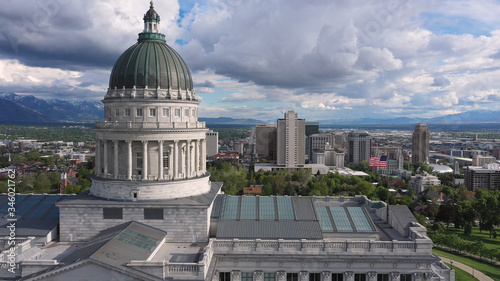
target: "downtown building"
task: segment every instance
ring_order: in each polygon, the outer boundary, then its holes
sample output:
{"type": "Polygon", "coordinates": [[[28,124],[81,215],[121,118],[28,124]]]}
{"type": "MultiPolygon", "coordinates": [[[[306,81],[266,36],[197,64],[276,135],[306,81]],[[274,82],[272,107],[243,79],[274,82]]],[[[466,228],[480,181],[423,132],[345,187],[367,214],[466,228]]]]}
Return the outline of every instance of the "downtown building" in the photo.
{"type": "Polygon", "coordinates": [[[467,189],[474,192],[479,189],[500,190],[500,164],[496,163],[491,164],[485,164],[482,166],[469,166],[465,167],[465,182],[467,189]]]}
{"type": "MultiPolygon", "coordinates": [[[[38,195],[31,195],[19,200],[18,210],[25,216],[35,219],[31,225],[18,229],[16,252],[16,274],[1,276],[7,280],[159,280],[266,281],[311,280],[338,281],[454,281],[454,273],[432,253],[432,242],[406,206],[388,206],[383,202],[369,200],[364,196],[344,197],[272,196],[228,196],[221,192],[222,183],[211,182],[205,166],[207,141],[205,124],[197,121],[198,105],[190,72],[182,58],[165,43],[164,35],[158,32],[160,18],[152,5],[144,16],[144,31],[139,34],[138,42],[122,54],[115,64],[110,79],[110,86],[104,100],[106,120],[96,124],[96,173],[88,194],[52,199],[52,204],[33,203],[38,195]],[[47,214],[59,209],[59,241],[40,246],[35,244],[37,225],[43,225],[47,214]]],[[[301,125],[295,114],[290,112],[285,115],[283,137],[285,142],[294,143],[303,156],[304,148],[300,147],[301,125]]],[[[301,160],[296,151],[290,151],[291,157],[284,157],[285,165],[300,165],[301,160]]],[[[0,255],[2,266],[7,266],[7,250],[0,255]]],[[[0,198],[0,211],[3,212],[8,197],[0,198]]],[[[2,217],[2,225],[8,222],[2,217]]]]}
{"type": "Polygon", "coordinates": [[[412,163],[420,163],[418,162],[428,163],[429,155],[429,148],[430,134],[427,125],[423,123],[418,123],[415,127],[412,137],[412,163]]]}
{"type": "Polygon", "coordinates": [[[372,139],[368,132],[364,131],[351,131],[348,135],[348,163],[353,164],[358,164],[362,161],[369,161],[371,156],[371,149],[372,139]]]}
{"type": "Polygon", "coordinates": [[[305,163],[305,119],[298,119],[298,116],[296,112],[290,110],[284,114],[284,119],[277,119],[277,164],[289,168],[302,167],[305,163]]]}

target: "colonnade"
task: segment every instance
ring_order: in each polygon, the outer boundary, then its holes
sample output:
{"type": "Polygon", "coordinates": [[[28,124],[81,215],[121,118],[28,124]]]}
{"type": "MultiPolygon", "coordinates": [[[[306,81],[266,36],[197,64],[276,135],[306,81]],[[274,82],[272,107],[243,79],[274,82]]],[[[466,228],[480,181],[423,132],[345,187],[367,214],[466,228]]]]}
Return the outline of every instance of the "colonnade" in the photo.
{"type": "Polygon", "coordinates": [[[139,179],[144,180],[154,180],[192,178],[205,173],[206,169],[206,139],[170,140],[156,140],[152,141],[144,140],[112,140],[96,139],[96,175],[100,177],[121,180],[135,180],[139,179]],[[157,147],[157,164],[150,163],[149,158],[153,156],[150,150],[153,147],[157,147]],[[137,158],[138,151],[142,152],[142,167],[140,167],[137,158]],[[120,175],[120,169],[121,165],[126,165],[126,175],[120,175]],[[126,148],[126,157],[122,156],[124,144],[126,148]],[[107,158],[112,154],[112,162],[107,158]],[[137,143],[143,146],[138,150],[137,143]],[[110,169],[110,163],[113,163],[112,172],[110,169]],[[136,157],[134,157],[133,149],[136,151],[136,157]],[[109,149],[113,149],[113,153],[110,153],[109,149]],[[134,166],[134,159],[137,163],[134,166]],[[169,163],[164,163],[165,159],[169,163]]]}

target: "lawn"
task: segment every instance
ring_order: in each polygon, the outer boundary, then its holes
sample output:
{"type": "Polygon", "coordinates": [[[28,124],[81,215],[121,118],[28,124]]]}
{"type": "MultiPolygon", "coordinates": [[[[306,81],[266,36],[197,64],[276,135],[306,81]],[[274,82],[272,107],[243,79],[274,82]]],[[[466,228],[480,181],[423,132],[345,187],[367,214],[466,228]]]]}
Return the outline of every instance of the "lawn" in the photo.
{"type": "Polygon", "coordinates": [[[461,238],[465,240],[474,241],[481,241],[485,243],[485,247],[488,249],[499,249],[500,247],[500,233],[498,233],[499,235],[496,239],[492,238],[489,237],[489,231],[482,231],[482,233],[479,232],[479,228],[475,227],[472,229],[472,233],[471,236],[467,236],[463,234],[463,229],[457,229],[451,226],[445,230],[445,234],[456,234],[461,238]]]}
{"type": "MultiPolygon", "coordinates": [[[[455,281],[474,281],[479,280],[467,272],[455,266],[454,268],[455,272],[455,281]]],[[[449,268],[451,265],[447,263],[445,263],[449,268]]]]}
{"type": "Polygon", "coordinates": [[[437,255],[452,259],[474,268],[475,269],[487,275],[497,281],[500,281],[500,267],[498,267],[477,261],[473,259],[467,257],[461,256],[444,251],[437,249],[433,248],[433,252],[437,255]]]}

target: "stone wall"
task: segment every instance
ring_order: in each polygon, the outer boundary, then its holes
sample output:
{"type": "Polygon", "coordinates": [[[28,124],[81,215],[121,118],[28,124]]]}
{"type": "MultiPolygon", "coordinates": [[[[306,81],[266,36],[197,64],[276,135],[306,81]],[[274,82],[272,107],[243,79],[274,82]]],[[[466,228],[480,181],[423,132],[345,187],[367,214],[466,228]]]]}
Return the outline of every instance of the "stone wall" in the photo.
{"type": "MultiPolygon", "coordinates": [[[[144,220],[144,207],[132,207],[128,204],[123,204],[123,219],[103,219],[103,206],[90,206],[74,207],[60,206],[60,240],[65,242],[73,240],[76,241],[87,241],[101,231],[108,228],[130,221],[136,221],[162,230],[167,232],[167,242],[186,242],[191,243],[195,234],[197,242],[208,242],[208,225],[210,214],[208,208],[178,207],[164,207],[164,220],[144,220]]],[[[109,207],[121,207],[117,204],[109,207]]]]}

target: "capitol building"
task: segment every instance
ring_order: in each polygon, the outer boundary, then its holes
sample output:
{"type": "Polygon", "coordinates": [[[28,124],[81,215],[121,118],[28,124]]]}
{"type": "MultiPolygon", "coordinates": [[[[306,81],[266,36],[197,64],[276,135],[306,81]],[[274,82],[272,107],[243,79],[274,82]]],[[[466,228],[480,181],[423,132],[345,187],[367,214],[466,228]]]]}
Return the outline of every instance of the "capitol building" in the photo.
{"type": "Polygon", "coordinates": [[[88,194],[66,197],[54,204],[59,208],[58,229],[59,241],[36,244],[34,238],[26,238],[17,260],[18,272],[11,280],[189,280],[244,281],[454,281],[454,272],[432,253],[432,242],[406,206],[387,206],[384,202],[368,200],[365,196],[344,197],[270,196],[229,196],[221,192],[222,183],[212,182],[206,168],[206,136],[208,129],[198,119],[199,100],[196,95],[190,70],[178,53],[166,44],[165,35],[160,32],[160,18],[152,4],[144,16],[144,25],[136,43],[129,48],[117,59],[110,76],[108,89],[104,99],[105,120],[95,125],[96,155],[95,174],[88,194]]]}

